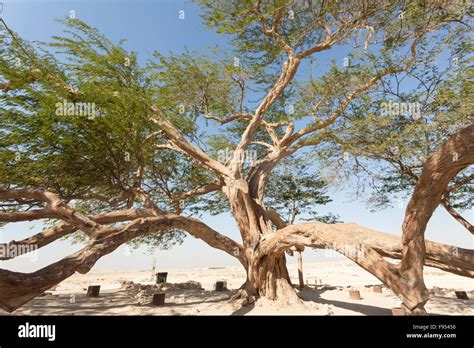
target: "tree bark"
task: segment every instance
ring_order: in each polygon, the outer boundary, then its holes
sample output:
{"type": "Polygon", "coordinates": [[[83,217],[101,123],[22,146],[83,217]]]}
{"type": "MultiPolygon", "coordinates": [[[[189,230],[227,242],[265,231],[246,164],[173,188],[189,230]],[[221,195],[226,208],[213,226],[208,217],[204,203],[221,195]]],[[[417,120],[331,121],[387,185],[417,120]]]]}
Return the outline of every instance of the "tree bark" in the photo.
{"type": "Polygon", "coordinates": [[[247,280],[242,286],[233,298],[233,300],[239,299],[243,299],[252,304],[256,299],[265,299],[286,304],[291,304],[302,303],[292,285],[286,265],[286,259],[283,251],[278,253],[271,253],[262,257],[254,257],[249,263],[247,271],[247,280]]]}
{"type": "Polygon", "coordinates": [[[21,273],[0,269],[0,307],[10,312],[14,310],[75,273],[87,273],[101,257],[112,252],[125,243],[139,236],[168,229],[178,229],[186,231],[195,237],[202,240],[211,246],[221,250],[235,257],[246,267],[247,263],[243,252],[243,246],[214,230],[199,220],[168,213],[158,214],[152,209],[131,209],[126,211],[113,213],[94,218],[95,221],[101,220],[109,222],[115,222],[124,219],[135,218],[130,222],[120,227],[110,227],[101,225],[98,233],[94,233],[86,247],[70,256],[39,270],[31,273],[21,273]]]}
{"type": "Polygon", "coordinates": [[[303,268],[302,253],[301,251],[297,251],[298,263],[298,273],[299,285],[300,289],[303,289],[305,287],[303,273],[303,268]]]}
{"type": "Polygon", "coordinates": [[[419,180],[415,186],[414,191],[406,209],[404,222],[402,227],[403,231],[402,239],[403,249],[403,256],[399,267],[399,271],[405,281],[406,288],[403,302],[410,311],[424,311],[423,306],[429,298],[429,293],[424,283],[423,276],[423,269],[426,251],[424,236],[427,225],[434,211],[439,205],[448,185],[461,170],[474,163],[474,125],[466,128],[455,134],[449,140],[425,162],[419,180]]]}
{"type": "Polygon", "coordinates": [[[268,210],[259,199],[251,196],[251,192],[248,188],[247,182],[242,180],[240,184],[233,182],[229,183],[223,189],[231,205],[233,215],[236,220],[244,242],[245,254],[247,262],[247,277],[246,281],[233,299],[239,299],[244,298],[251,302],[258,298],[265,298],[271,300],[277,300],[289,304],[300,302],[296,292],[292,285],[286,265],[284,250],[274,253],[269,253],[265,255],[261,255],[259,251],[262,238],[273,233],[272,226],[268,210]]]}

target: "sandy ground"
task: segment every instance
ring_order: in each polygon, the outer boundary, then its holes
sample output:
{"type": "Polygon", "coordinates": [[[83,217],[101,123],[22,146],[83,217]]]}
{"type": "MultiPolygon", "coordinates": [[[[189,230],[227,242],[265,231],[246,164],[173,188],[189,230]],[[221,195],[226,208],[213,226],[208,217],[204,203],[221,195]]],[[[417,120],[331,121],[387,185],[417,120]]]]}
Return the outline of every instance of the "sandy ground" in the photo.
{"type": "MultiPolygon", "coordinates": [[[[370,274],[349,261],[323,262],[304,265],[305,282],[309,285],[298,294],[304,301],[303,305],[278,305],[262,301],[242,307],[227,300],[245,280],[244,270],[237,267],[206,268],[179,270],[161,270],[169,272],[167,285],[155,286],[150,272],[126,272],[77,274],[61,283],[54,291],[48,291],[44,296],[36,298],[11,314],[0,310],[0,315],[275,315],[281,314],[302,315],[391,315],[391,308],[400,306],[400,301],[390,290],[384,287],[382,293],[375,293],[371,287],[381,283],[370,274]],[[152,294],[161,290],[166,293],[166,303],[162,306],[155,306],[150,303],[152,294]],[[101,285],[100,297],[96,298],[86,297],[86,290],[89,285],[101,285]],[[219,292],[212,290],[217,280],[226,280],[229,291],[219,292]],[[349,289],[359,290],[362,300],[353,300],[349,298],[349,289]],[[183,284],[190,281],[199,282],[200,284],[191,283],[183,284]],[[124,280],[131,283],[123,285],[124,280]]],[[[431,268],[425,268],[425,281],[433,296],[425,308],[430,314],[465,315],[474,315],[474,280],[450,274],[431,268]],[[465,290],[471,300],[457,300],[454,290],[465,290]]],[[[296,266],[289,263],[288,267],[294,284],[298,284],[296,266]]]]}

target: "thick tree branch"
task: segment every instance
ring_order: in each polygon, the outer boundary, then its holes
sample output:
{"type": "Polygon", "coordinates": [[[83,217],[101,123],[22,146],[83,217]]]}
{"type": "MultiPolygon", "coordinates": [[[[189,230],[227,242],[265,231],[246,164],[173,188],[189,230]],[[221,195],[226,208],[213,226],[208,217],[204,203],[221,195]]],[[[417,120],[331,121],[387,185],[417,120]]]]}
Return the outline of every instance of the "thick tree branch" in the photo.
{"type": "MultiPolygon", "coordinates": [[[[370,249],[385,257],[396,259],[401,259],[403,255],[403,246],[399,237],[363,227],[353,223],[333,224],[328,224],[320,222],[308,222],[294,225],[290,225],[272,234],[266,235],[261,244],[261,250],[262,254],[281,252],[293,246],[304,246],[322,249],[335,248],[342,254],[352,259],[360,258],[366,250],[370,249]]],[[[467,249],[426,241],[426,256],[425,265],[435,267],[454,274],[474,278],[474,250],[467,249]]]]}
{"type": "Polygon", "coordinates": [[[297,70],[300,63],[300,59],[291,57],[289,57],[287,61],[284,63],[282,71],[277,81],[265,97],[257,108],[254,116],[243,133],[240,141],[236,148],[232,161],[233,165],[232,168],[233,172],[237,172],[240,168],[238,161],[238,154],[247,148],[251,141],[253,136],[262,122],[265,113],[272,104],[273,104],[293,78],[297,70]]]}
{"type": "MultiPolygon", "coordinates": [[[[14,258],[46,246],[60,238],[78,231],[81,229],[77,226],[65,222],[61,222],[55,226],[46,229],[32,236],[19,241],[12,240],[8,243],[0,244],[0,250],[6,250],[12,245],[16,247],[16,252],[13,254],[0,255],[0,260],[6,260],[14,258]]],[[[89,218],[99,224],[104,225],[120,222],[129,221],[140,218],[156,216],[155,212],[148,209],[130,209],[128,210],[114,211],[99,215],[90,216],[89,218]]]]}
{"type": "Polygon", "coordinates": [[[29,188],[25,189],[0,189],[0,200],[5,199],[31,199],[37,201],[46,203],[47,207],[43,209],[26,212],[0,213],[0,221],[12,222],[15,221],[23,221],[36,219],[53,218],[61,219],[79,227],[85,232],[90,235],[100,230],[101,226],[86,216],[69,207],[59,195],[37,188],[29,188]],[[20,218],[15,219],[15,215],[20,218]]]}
{"type": "Polygon", "coordinates": [[[140,217],[121,227],[108,228],[93,236],[86,247],[76,253],[33,273],[21,273],[0,269],[0,307],[10,312],[77,272],[86,273],[90,270],[99,258],[114,251],[121,245],[135,238],[149,233],[171,229],[177,229],[185,231],[202,240],[211,246],[226,252],[235,257],[247,268],[247,262],[243,250],[243,246],[214,230],[199,220],[185,217],[174,214],[163,214],[159,217],[153,209],[143,210],[128,210],[126,214],[107,215],[106,221],[132,216],[133,214],[150,215],[152,217],[140,217]]]}
{"type": "MultiPolygon", "coordinates": [[[[267,122],[262,119],[261,124],[265,129],[272,140],[274,146],[279,146],[280,142],[274,128],[283,126],[287,125],[289,128],[292,124],[288,121],[272,122],[267,122]]],[[[240,113],[233,115],[224,119],[219,118],[211,115],[204,115],[205,118],[214,120],[218,122],[222,125],[236,120],[241,121],[252,121],[254,115],[240,113]]]]}
{"type": "MultiPolygon", "coordinates": [[[[364,228],[354,224],[338,224],[334,225],[315,222],[302,224],[291,225],[273,234],[268,235],[261,243],[261,256],[270,253],[277,253],[292,247],[300,248],[304,246],[323,249],[330,248],[335,250],[344,255],[375,276],[390,288],[397,295],[401,297],[403,302],[402,307],[409,313],[416,313],[423,310],[423,306],[428,298],[422,297],[412,289],[418,285],[415,279],[409,276],[398,266],[388,262],[384,258],[404,259],[404,247],[399,237],[394,236],[364,228]]],[[[474,251],[426,241],[426,257],[422,259],[425,265],[435,267],[451,273],[474,278],[474,251]]]]}
{"type": "Polygon", "coordinates": [[[422,305],[430,298],[423,280],[423,270],[426,248],[424,239],[425,229],[433,213],[440,203],[443,195],[448,185],[461,170],[474,163],[474,125],[462,130],[455,134],[432,155],[425,163],[406,210],[402,230],[403,257],[399,267],[401,273],[410,281],[409,286],[411,293],[406,295],[408,309],[413,309],[422,305]]]}
{"type": "Polygon", "coordinates": [[[155,116],[151,118],[153,122],[159,126],[167,136],[170,141],[181,150],[186,156],[197,160],[220,177],[230,177],[231,175],[228,169],[222,164],[208,155],[199,148],[188,141],[184,136],[164,115],[158,114],[158,110],[154,107],[150,108],[155,116]]]}
{"type": "Polygon", "coordinates": [[[62,222],[56,226],[44,230],[32,236],[22,240],[18,241],[13,240],[8,243],[4,243],[0,244],[0,250],[6,251],[14,245],[16,252],[13,254],[8,253],[0,254],[0,260],[8,260],[25,254],[36,250],[78,230],[76,226],[71,225],[67,223],[62,222]]]}

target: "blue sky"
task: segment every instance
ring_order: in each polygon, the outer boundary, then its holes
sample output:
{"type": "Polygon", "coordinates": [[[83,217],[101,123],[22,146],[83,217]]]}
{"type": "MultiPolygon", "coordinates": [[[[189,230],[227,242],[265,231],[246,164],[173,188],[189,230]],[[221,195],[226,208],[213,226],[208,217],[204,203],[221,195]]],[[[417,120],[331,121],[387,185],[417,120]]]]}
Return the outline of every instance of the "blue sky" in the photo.
{"type": "MultiPolygon", "coordinates": [[[[0,0],[3,4],[2,16],[8,25],[23,38],[31,41],[35,40],[48,41],[52,35],[59,35],[63,28],[55,19],[64,18],[74,12],[76,17],[97,28],[111,40],[127,39],[126,48],[137,52],[142,62],[151,57],[152,52],[156,50],[165,53],[171,51],[177,53],[182,52],[185,48],[200,51],[209,46],[217,45],[222,49],[229,47],[224,37],[216,34],[204,26],[196,10],[196,5],[187,1],[173,0],[83,0],[77,1],[4,0],[0,0]],[[180,11],[184,11],[184,19],[180,19],[180,11]]],[[[364,202],[355,200],[348,195],[350,190],[343,190],[334,187],[330,192],[333,202],[321,208],[321,213],[332,212],[338,214],[344,222],[353,222],[371,228],[396,235],[400,235],[405,205],[399,206],[374,213],[370,213],[364,202]]],[[[180,268],[238,265],[233,259],[220,251],[212,249],[199,240],[187,236],[184,244],[167,251],[158,250],[154,254],[157,258],[158,268],[162,270],[180,268]]],[[[442,209],[438,208],[428,226],[426,238],[435,241],[473,249],[473,237],[442,209]]],[[[93,270],[99,271],[110,270],[138,270],[149,269],[152,262],[152,256],[144,247],[131,252],[125,247],[121,247],[113,253],[99,260],[93,270]]],[[[20,271],[30,271],[38,269],[79,249],[79,245],[71,246],[68,242],[58,241],[40,250],[35,257],[23,257],[2,263],[0,267],[20,271]]],[[[7,242],[13,239],[18,240],[40,231],[42,226],[27,223],[9,224],[0,233],[0,242],[7,242]]],[[[239,240],[239,234],[231,216],[225,214],[213,217],[204,215],[204,221],[217,230],[239,240]]],[[[316,56],[318,66],[325,65],[332,56],[342,62],[344,55],[342,49],[316,56]]],[[[331,259],[327,253],[307,250],[304,255],[304,260],[308,262],[331,259]]],[[[466,217],[472,221],[474,216],[474,211],[464,213],[466,217]]]]}

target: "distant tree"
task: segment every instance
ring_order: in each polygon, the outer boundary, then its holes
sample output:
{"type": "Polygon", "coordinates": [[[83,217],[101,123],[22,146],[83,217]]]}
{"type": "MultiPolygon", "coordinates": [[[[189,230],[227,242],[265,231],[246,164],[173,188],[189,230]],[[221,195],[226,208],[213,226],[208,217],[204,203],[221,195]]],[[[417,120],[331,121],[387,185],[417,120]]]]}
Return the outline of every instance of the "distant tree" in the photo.
{"type": "Polygon", "coordinates": [[[327,194],[328,183],[312,170],[308,170],[309,165],[305,161],[300,158],[288,158],[284,163],[273,171],[269,179],[267,187],[266,205],[273,208],[280,216],[285,217],[288,224],[294,224],[298,216],[307,215],[303,220],[314,220],[329,223],[335,223],[340,222],[337,216],[333,214],[322,215],[317,212],[317,205],[325,205],[333,200],[327,194]]]}
{"type": "MultiPolygon", "coordinates": [[[[308,161],[300,158],[291,157],[284,160],[280,166],[273,171],[269,179],[266,189],[266,204],[270,209],[274,209],[278,215],[286,218],[278,228],[286,227],[288,225],[294,224],[298,216],[309,214],[310,218],[301,218],[307,221],[313,220],[328,223],[335,223],[340,222],[337,215],[332,214],[320,215],[317,210],[317,205],[324,205],[332,201],[326,194],[328,183],[318,175],[312,171],[308,169],[308,161]]],[[[297,252],[298,266],[298,275],[300,288],[304,288],[303,264],[302,253],[304,249],[303,245],[286,250],[292,257],[295,250],[297,252]]]]}

